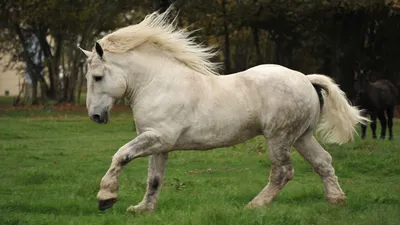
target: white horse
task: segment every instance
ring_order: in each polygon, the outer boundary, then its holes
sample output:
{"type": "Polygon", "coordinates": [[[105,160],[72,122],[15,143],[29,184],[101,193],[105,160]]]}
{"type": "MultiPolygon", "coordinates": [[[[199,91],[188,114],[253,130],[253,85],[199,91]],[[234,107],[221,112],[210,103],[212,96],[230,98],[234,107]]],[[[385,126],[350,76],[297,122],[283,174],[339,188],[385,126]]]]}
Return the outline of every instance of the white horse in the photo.
{"type": "Polygon", "coordinates": [[[271,202],[278,193],[295,174],[291,164],[290,151],[292,145],[308,161],[324,183],[326,200],[330,203],[338,203],[346,199],[331,164],[332,159],[329,153],[325,151],[313,136],[313,129],[319,131],[326,142],[341,144],[353,139],[356,123],[365,123],[368,119],[361,116],[358,109],[350,105],[345,95],[329,77],[321,75],[308,75],[277,65],[260,65],[238,73],[218,77],[215,64],[210,62],[215,53],[210,47],[202,47],[189,37],[190,33],[177,28],[173,23],[166,22],[170,9],[163,13],[152,12],[141,23],[123,28],[105,36],[96,43],[92,51],[82,50],[88,58],[87,89],[87,107],[90,118],[97,123],[107,123],[110,111],[115,99],[127,95],[133,112],[138,136],[123,146],[114,154],[109,169],[101,180],[100,189],[97,196],[100,210],[105,210],[113,206],[117,199],[118,178],[124,166],[135,158],[149,156],[147,189],[143,199],[138,205],[129,207],[128,211],[142,212],[155,210],[157,200],[164,177],[164,173],[169,152],[177,150],[207,150],[237,144],[262,134],[267,140],[271,166],[269,181],[265,188],[249,203],[248,207],[263,206],[271,202]]]}

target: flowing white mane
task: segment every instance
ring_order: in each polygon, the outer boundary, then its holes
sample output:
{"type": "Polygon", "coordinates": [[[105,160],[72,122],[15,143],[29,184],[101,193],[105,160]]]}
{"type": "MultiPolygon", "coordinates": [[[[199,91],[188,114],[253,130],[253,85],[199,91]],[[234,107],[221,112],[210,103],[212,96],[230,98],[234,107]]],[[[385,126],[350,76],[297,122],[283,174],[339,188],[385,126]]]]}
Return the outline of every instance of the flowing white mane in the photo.
{"type": "Polygon", "coordinates": [[[168,17],[171,7],[163,13],[154,12],[146,16],[144,20],[138,24],[125,27],[118,30],[103,37],[99,42],[104,50],[117,53],[127,52],[146,42],[150,42],[155,44],[162,50],[167,52],[172,56],[190,68],[204,75],[218,75],[217,70],[218,64],[210,61],[211,58],[217,53],[213,51],[214,47],[205,47],[195,42],[193,37],[188,36],[194,32],[188,32],[182,29],[177,29],[174,20],[170,23],[168,21],[168,17]]]}

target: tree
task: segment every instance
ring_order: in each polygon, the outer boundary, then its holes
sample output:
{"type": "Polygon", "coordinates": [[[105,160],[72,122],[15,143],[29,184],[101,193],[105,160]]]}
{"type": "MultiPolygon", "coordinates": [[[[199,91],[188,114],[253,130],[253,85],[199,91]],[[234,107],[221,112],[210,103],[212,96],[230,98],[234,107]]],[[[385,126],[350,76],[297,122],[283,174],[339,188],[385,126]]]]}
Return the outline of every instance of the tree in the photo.
{"type": "MultiPolygon", "coordinates": [[[[27,71],[30,76],[33,83],[33,93],[35,99],[37,99],[36,93],[37,81],[41,82],[45,96],[51,99],[59,101],[73,102],[78,74],[84,57],[77,50],[76,44],[85,45],[89,43],[94,43],[95,38],[102,32],[107,32],[125,24],[127,21],[126,13],[131,13],[133,6],[132,1],[124,0],[115,0],[111,1],[101,0],[96,1],[64,0],[5,0],[4,4],[1,5],[0,14],[2,21],[0,25],[9,34],[1,36],[3,44],[3,51],[7,50],[4,46],[17,40],[18,44],[16,54],[24,57],[13,57],[12,60],[23,60],[27,66],[27,71]],[[29,53],[29,49],[32,47],[27,37],[33,38],[38,41],[40,47],[36,49],[41,52],[44,60],[37,65],[32,62],[32,57],[29,53]],[[47,79],[43,78],[42,71],[44,67],[46,73],[47,79]]],[[[32,103],[37,104],[36,100],[32,103]]]]}
{"type": "Polygon", "coordinates": [[[400,22],[398,1],[380,0],[362,0],[358,1],[346,0],[316,1],[294,0],[195,0],[188,1],[174,0],[97,0],[42,0],[5,0],[0,7],[0,26],[3,30],[0,34],[0,51],[13,53],[13,62],[20,60],[24,61],[32,81],[38,83],[42,91],[47,97],[63,102],[75,102],[76,91],[80,95],[84,81],[84,56],[76,47],[77,43],[85,48],[92,48],[94,41],[104,34],[120,27],[136,23],[142,20],[145,15],[156,10],[162,12],[174,3],[173,18],[179,11],[178,26],[188,30],[199,30],[194,34],[200,43],[217,46],[222,50],[214,60],[223,62],[224,69],[221,73],[237,72],[262,63],[277,63],[307,73],[322,73],[332,76],[346,92],[351,94],[353,79],[352,68],[356,60],[366,59],[371,68],[377,72],[379,77],[385,77],[395,81],[400,70],[400,66],[394,56],[399,50],[400,22]],[[39,44],[36,51],[32,51],[32,40],[36,40],[39,44]],[[40,60],[32,60],[39,55],[34,52],[40,52],[40,60]]]}

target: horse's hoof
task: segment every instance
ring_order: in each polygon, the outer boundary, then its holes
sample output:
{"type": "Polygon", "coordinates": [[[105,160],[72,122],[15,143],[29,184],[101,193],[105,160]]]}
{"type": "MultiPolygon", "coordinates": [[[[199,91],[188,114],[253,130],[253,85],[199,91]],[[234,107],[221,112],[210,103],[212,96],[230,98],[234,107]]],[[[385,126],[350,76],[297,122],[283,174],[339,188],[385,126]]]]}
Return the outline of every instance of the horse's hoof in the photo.
{"type": "Polygon", "coordinates": [[[250,209],[260,208],[261,206],[262,205],[251,204],[253,203],[248,203],[244,208],[245,210],[250,209]]]}
{"type": "Polygon", "coordinates": [[[99,210],[104,211],[112,207],[117,201],[117,199],[115,198],[110,198],[112,199],[103,200],[99,200],[98,205],[99,210]]]}
{"type": "Polygon", "coordinates": [[[385,136],[381,136],[380,139],[381,140],[385,140],[385,136]]]}
{"type": "Polygon", "coordinates": [[[143,205],[139,205],[141,204],[133,206],[128,207],[126,211],[128,212],[135,213],[154,212],[154,208],[150,208],[143,205]]]}
{"type": "Polygon", "coordinates": [[[329,197],[327,197],[327,200],[329,204],[336,205],[344,203],[347,201],[347,197],[343,195],[339,195],[341,196],[329,197]]]}
{"type": "Polygon", "coordinates": [[[244,208],[244,209],[248,209],[261,208],[267,207],[272,200],[272,199],[261,200],[259,199],[254,199],[248,203],[244,208]]]}

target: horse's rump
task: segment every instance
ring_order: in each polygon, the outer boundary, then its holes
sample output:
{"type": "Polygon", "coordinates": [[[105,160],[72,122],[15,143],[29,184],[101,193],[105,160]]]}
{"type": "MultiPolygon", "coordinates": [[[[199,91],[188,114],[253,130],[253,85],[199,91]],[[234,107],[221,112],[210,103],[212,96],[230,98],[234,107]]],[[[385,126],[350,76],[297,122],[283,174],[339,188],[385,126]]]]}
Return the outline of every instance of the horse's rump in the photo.
{"type": "Polygon", "coordinates": [[[388,105],[396,104],[398,95],[398,90],[389,80],[383,79],[384,80],[379,80],[372,83],[371,84],[371,85],[379,90],[380,90],[380,99],[378,103],[379,105],[379,102],[384,102],[388,105]]]}

